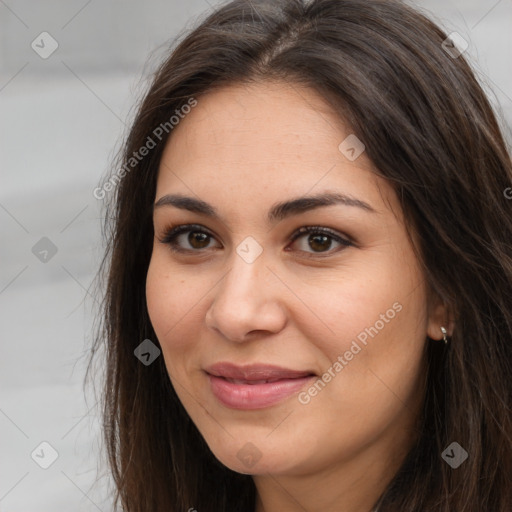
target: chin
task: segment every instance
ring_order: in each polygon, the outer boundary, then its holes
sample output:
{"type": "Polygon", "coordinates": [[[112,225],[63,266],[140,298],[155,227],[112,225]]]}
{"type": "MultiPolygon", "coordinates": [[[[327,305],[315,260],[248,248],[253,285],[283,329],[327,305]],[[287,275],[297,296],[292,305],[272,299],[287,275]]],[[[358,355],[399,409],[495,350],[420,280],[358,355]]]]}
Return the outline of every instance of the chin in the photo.
{"type": "Polygon", "coordinates": [[[283,452],[283,445],[278,452],[276,447],[271,445],[264,437],[260,441],[255,438],[254,441],[238,442],[234,440],[228,441],[224,445],[209,446],[215,457],[225,466],[238,473],[251,475],[278,474],[292,472],[300,466],[300,460],[298,460],[296,450],[287,450],[283,452]],[[290,456],[293,452],[294,457],[290,456]]]}

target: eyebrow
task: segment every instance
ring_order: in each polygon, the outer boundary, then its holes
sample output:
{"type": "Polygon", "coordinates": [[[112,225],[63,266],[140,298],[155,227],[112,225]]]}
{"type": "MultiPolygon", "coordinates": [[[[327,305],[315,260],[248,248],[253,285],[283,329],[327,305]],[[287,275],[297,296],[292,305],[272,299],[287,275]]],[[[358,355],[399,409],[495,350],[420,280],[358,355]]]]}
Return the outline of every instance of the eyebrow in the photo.
{"type": "MultiPolygon", "coordinates": [[[[278,203],[272,206],[267,215],[269,223],[277,222],[291,216],[322,207],[334,205],[341,205],[360,208],[365,211],[373,213],[378,213],[372,206],[363,201],[347,195],[339,193],[323,193],[312,196],[304,196],[291,199],[287,201],[278,203]]],[[[223,220],[215,208],[202,200],[177,194],[169,194],[161,197],[154,205],[154,210],[164,206],[173,206],[177,208],[205,215],[212,218],[223,220]]]]}

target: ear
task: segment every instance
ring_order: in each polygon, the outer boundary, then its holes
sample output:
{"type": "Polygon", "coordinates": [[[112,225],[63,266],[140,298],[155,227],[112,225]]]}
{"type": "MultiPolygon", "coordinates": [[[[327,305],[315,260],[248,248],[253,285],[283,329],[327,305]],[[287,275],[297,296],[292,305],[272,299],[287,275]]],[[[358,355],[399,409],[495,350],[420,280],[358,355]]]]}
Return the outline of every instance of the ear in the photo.
{"type": "Polygon", "coordinates": [[[447,337],[451,336],[453,333],[455,325],[455,320],[452,311],[442,301],[437,295],[432,301],[429,307],[427,329],[427,336],[434,340],[439,340],[443,339],[443,334],[440,327],[444,327],[447,331],[447,337]]]}

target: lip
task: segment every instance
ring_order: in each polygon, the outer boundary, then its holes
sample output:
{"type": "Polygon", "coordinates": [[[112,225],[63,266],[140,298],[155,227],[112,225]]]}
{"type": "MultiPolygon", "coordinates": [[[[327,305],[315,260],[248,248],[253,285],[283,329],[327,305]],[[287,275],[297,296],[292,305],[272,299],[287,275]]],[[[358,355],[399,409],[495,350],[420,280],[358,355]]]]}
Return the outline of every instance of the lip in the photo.
{"type": "Polygon", "coordinates": [[[238,366],[227,362],[223,362],[212,365],[205,370],[207,374],[212,392],[223,405],[236,409],[261,409],[277,404],[305,386],[313,378],[317,376],[311,370],[294,370],[272,365],[262,364],[255,364],[243,366],[238,366]]]}

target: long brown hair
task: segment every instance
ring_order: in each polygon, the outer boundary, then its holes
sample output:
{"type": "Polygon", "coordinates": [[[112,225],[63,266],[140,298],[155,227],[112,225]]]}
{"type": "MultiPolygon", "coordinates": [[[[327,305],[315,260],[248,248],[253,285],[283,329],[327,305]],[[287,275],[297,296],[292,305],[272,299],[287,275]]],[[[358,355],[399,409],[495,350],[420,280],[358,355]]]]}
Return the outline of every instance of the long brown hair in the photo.
{"type": "Polygon", "coordinates": [[[159,345],[148,316],[145,295],[145,281],[153,244],[152,212],[160,157],[172,129],[155,135],[155,130],[193,98],[198,102],[202,93],[229,84],[266,80],[279,80],[309,86],[322,95],[365,145],[368,157],[397,193],[430,288],[452,311],[457,322],[449,346],[427,340],[427,388],[418,440],[380,500],[379,512],[510,512],[512,506],[512,203],[503,191],[512,186],[511,159],[492,109],[464,56],[450,55],[442,45],[448,36],[424,15],[396,0],[235,0],[216,10],[174,47],[157,71],[137,113],[110,186],[101,189],[108,200],[105,225],[107,249],[97,280],[107,282],[93,354],[100,354],[104,365],[103,411],[105,440],[117,498],[126,512],[167,511],[229,512],[254,510],[256,491],[251,475],[236,474],[216,460],[179,401],[166,372],[163,356],[147,367],[134,356],[134,349],[146,338],[159,345]],[[454,441],[468,451],[468,459],[455,470],[440,455],[454,441]],[[147,144],[150,136],[154,144],[145,157],[133,160],[134,154],[147,144]]]}

